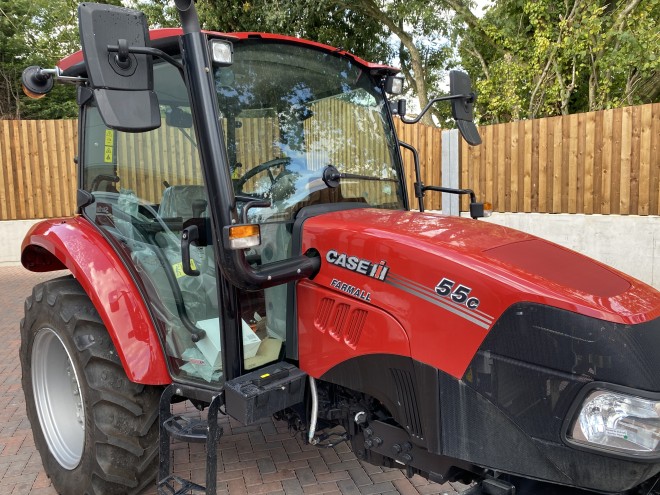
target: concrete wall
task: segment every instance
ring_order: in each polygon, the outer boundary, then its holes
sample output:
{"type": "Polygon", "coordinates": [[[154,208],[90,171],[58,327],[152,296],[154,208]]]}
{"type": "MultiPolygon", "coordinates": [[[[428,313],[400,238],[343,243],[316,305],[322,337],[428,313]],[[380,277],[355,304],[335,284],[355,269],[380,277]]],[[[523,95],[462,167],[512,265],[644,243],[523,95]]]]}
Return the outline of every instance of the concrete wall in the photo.
{"type": "MultiPolygon", "coordinates": [[[[660,289],[660,216],[581,215],[575,214],[495,213],[492,217],[482,220],[514,228],[546,239],[589,256],[637,278],[660,289]]],[[[0,226],[0,264],[17,264],[20,259],[20,245],[25,234],[36,221],[1,221],[0,226]]]]}
{"type": "Polygon", "coordinates": [[[660,216],[583,215],[577,214],[494,213],[487,221],[519,230],[541,237],[586,255],[613,267],[655,287],[660,290],[660,216]]]}
{"type": "Polygon", "coordinates": [[[0,221],[0,266],[5,265],[14,265],[20,263],[21,244],[26,233],[32,226],[41,220],[20,220],[16,221],[0,221]]]}

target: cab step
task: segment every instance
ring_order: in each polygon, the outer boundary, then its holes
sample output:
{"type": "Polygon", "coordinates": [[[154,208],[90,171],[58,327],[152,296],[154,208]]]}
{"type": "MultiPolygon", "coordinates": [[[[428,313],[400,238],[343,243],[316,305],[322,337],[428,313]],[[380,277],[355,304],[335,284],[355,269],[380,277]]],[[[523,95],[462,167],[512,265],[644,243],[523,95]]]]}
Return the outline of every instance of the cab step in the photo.
{"type": "Polygon", "coordinates": [[[158,495],[185,495],[195,493],[203,493],[207,495],[216,495],[217,487],[217,445],[223,432],[222,428],[218,424],[218,414],[222,400],[222,394],[214,395],[208,407],[207,420],[186,417],[182,415],[172,415],[171,410],[172,399],[175,395],[180,396],[181,390],[179,385],[173,384],[166,388],[161,396],[159,409],[160,421],[160,440],[159,451],[160,461],[157,486],[158,495]],[[206,443],[206,485],[203,486],[170,473],[171,462],[170,457],[172,439],[188,443],[206,443]]]}

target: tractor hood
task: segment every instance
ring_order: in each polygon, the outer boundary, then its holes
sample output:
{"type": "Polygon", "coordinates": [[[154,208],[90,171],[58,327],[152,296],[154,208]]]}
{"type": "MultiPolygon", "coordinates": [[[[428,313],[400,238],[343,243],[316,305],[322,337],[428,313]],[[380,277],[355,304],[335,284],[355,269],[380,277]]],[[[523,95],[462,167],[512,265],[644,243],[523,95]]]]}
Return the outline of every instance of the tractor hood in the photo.
{"type": "Polygon", "coordinates": [[[330,213],[307,219],[303,226],[303,251],[313,248],[319,251],[322,261],[315,283],[382,309],[396,318],[409,336],[412,356],[460,378],[491,328],[508,308],[520,303],[538,304],[625,326],[647,322],[660,316],[660,293],[651,287],[584,256],[539,238],[504,227],[468,219],[404,211],[387,211],[364,208],[330,213]],[[455,339],[458,331],[462,339],[455,339]]]}

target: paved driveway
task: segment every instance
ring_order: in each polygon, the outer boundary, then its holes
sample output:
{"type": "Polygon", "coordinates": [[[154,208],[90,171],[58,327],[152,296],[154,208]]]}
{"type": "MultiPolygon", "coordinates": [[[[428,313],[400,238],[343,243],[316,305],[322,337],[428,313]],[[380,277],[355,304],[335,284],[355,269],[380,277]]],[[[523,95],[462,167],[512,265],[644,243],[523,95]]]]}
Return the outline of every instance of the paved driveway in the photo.
{"type": "MultiPolygon", "coordinates": [[[[428,494],[457,494],[451,485],[430,483],[418,476],[408,480],[399,469],[383,469],[359,462],[345,442],[332,449],[320,449],[303,444],[299,436],[293,437],[284,423],[270,421],[246,427],[232,420],[223,419],[224,435],[220,441],[218,469],[218,494],[348,494],[428,494]]],[[[0,409],[0,486],[3,494],[55,494],[34,445],[29,423],[26,417],[18,352],[20,343],[19,322],[23,314],[23,303],[35,284],[65,273],[35,274],[17,267],[0,267],[0,300],[4,314],[0,321],[0,391],[3,400],[0,409]]],[[[203,484],[205,473],[205,454],[203,444],[174,443],[172,451],[175,474],[203,484]]],[[[187,402],[174,406],[196,415],[196,410],[187,402]]],[[[144,495],[156,493],[155,487],[145,490],[144,495]]]]}

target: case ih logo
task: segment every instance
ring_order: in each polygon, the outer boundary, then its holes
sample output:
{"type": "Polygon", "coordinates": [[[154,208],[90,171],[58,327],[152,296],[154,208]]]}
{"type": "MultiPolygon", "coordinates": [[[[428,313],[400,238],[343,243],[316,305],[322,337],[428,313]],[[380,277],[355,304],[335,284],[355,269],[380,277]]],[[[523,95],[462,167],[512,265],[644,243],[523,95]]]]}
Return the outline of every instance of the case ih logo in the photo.
{"type": "Polygon", "coordinates": [[[389,268],[384,260],[377,264],[369,260],[363,259],[353,256],[349,256],[344,253],[339,253],[334,250],[330,250],[326,255],[326,260],[332,264],[363,275],[383,281],[386,279],[389,268]]]}

